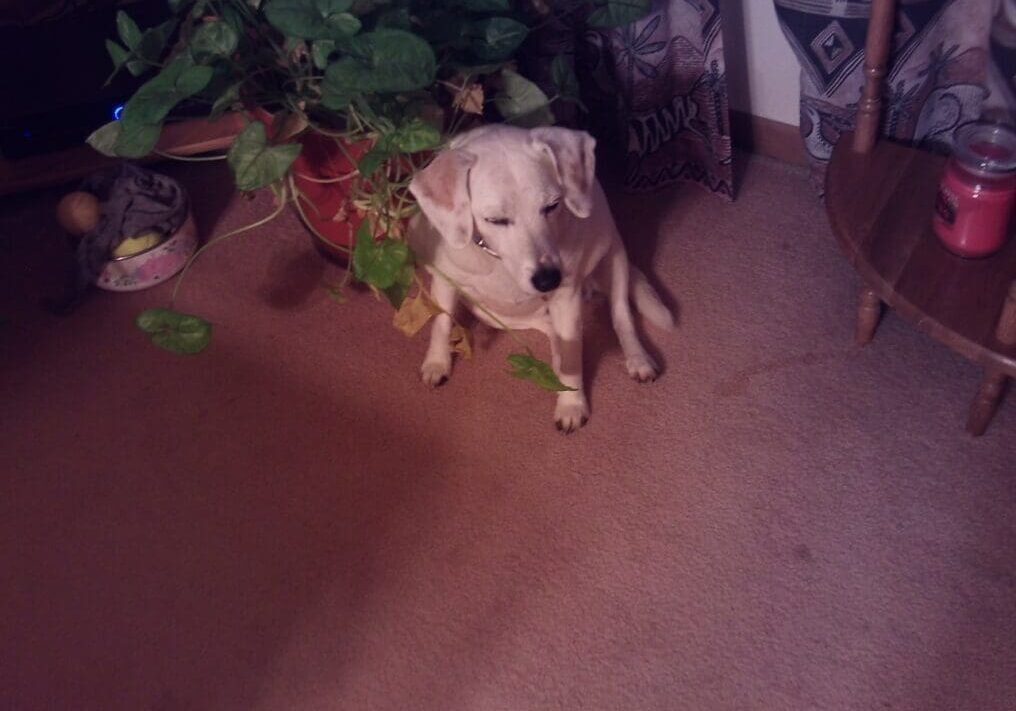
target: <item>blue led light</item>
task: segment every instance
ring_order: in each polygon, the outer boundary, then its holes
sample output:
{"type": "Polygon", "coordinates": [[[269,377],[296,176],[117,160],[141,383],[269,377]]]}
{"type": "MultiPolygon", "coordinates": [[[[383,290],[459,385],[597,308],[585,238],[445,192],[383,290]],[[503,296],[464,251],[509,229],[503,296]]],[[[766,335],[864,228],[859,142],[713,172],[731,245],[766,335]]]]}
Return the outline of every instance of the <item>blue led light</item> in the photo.
{"type": "Polygon", "coordinates": [[[122,113],[125,105],[121,104],[114,107],[112,111],[112,118],[117,121],[121,119],[122,113]]]}

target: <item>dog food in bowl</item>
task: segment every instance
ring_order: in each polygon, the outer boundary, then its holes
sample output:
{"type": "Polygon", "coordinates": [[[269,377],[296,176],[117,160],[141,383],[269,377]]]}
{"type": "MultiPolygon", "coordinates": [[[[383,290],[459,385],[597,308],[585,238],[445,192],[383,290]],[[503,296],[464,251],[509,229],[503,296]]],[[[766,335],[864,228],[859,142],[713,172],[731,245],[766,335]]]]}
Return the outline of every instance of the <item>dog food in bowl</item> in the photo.
{"type": "MultiPolygon", "coordinates": [[[[115,257],[106,263],[95,284],[104,290],[124,292],[144,289],[166,281],[179,272],[196,250],[198,245],[198,236],[192,214],[187,219],[179,230],[166,239],[142,251],[124,256],[115,257]]],[[[152,239],[147,235],[128,240],[143,246],[152,239]]]]}

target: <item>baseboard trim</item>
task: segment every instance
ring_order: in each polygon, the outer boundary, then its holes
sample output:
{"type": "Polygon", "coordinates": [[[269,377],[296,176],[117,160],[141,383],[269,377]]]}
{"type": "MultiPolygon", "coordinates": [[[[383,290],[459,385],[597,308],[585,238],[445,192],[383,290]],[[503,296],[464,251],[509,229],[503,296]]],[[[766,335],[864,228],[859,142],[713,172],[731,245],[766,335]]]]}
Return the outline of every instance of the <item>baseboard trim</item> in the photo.
{"type": "Polygon", "coordinates": [[[807,155],[797,126],[792,125],[740,111],[735,110],[730,112],[731,132],[734,145],[743,150],[770,157],[785,162],[797,165],[807,165],[807,155]]]}

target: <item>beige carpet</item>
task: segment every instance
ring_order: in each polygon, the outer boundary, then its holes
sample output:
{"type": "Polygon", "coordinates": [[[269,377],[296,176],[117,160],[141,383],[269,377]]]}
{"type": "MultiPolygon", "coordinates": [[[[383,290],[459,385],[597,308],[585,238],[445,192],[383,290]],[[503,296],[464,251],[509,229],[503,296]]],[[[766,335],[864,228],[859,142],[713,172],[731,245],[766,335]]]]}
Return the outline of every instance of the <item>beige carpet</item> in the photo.
{"type": "MultiPolygon", "coordinates": [[[[0,426],[0,709],[309,709],[443,711],[598,710],[1002,710],[1016,704],[1016,397],[1005,404],[985,437],[974,441],[963,432],[966,407],[980,377],[975,368],[890,315],[865,351],[851,345],[856,279],[836,248],[803,171],[753,158],[737,204],[727,205],[693,188],[617,201],[617,213],[635,257],[681,308],[675,334],[648,333],[667,371],[652,387],[629,382],[602,307],[589,328],[587,355],[593,417],[582,433],[564,438],[552,426],[553,397],[506,376],[507,337],[480,331],[476,358],[457,365],[450,384],[432,393],[416,379],[425,339],[407,340],[389,326],[390,309],[363,292],[337,305],[320,285],[342,273],[321,260],[291,217],[222,245],[196,266],[179,305],[215,322],[214,343],[204,355],[185,359],[156,350],[130,325],[135,314],[168,298],[166,286],[134,295],[98,294],[69,319],[46,316],[36,302],[51,289],[63,246],[51,218],[56,192],[6,200],[0,208],[0,426]]],[[[217,168],[176,169],[193,193],[201,227],[222,232],[270,210],[269,196],[230,200],[228,180],[217,168]]],[[[542,354],[547,345],[537,336],[525,337],[542,354]]]]}

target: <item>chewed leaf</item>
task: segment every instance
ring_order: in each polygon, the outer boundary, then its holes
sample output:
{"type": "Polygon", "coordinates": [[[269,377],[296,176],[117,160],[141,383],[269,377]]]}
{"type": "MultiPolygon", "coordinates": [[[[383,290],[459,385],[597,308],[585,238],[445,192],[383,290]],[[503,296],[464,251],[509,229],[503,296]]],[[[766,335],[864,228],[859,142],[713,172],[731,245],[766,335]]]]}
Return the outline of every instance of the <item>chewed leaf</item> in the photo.
{"type": "Polygon", "coordinates": [[[513,370],[509,373],[516,378],[529,381],[546,390],[553,392],[572,391],[576,389],[564,385],[554,372],[550,365],[528,353],[524,354],[516,353],[508,356],[507,359],[513,370]]]}
{"type": "Polygon", "coordinates": [[[138,328],[148,334],[154,344],[164,349],[177,354],[191,355],[199,353],[205,349],[210,341],[212,328],[210,323],[199,317],[167,309],[156,308],[144,311],[137,318],[135,322],[138,328]]]}
{"type": "Polygon", "coordinates": [[[467,360],[471,358],[473,351],[472,332],[464,326],[457,324],[452,327],[449,339],[452,352],[459,354],[462,358],[467,360]]]}
{"type": "Polygon", "coordinates": [[[395,313],[393,319],[393,325],[401,332],[408,337],[413,337],[423,328],[432,317],[442,312],[426,294],[422,293],[415,297],[404,300],[401,306],[395,313]]]}

